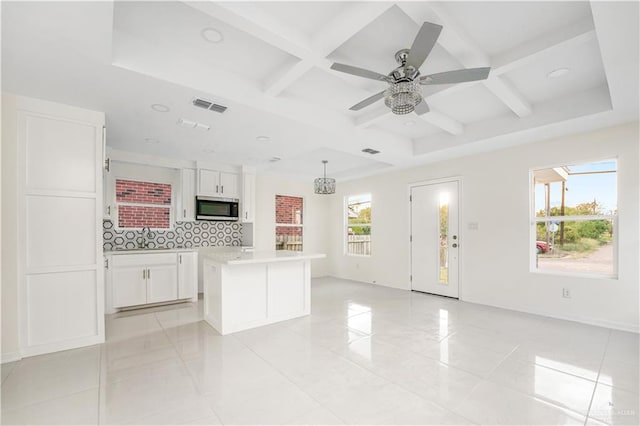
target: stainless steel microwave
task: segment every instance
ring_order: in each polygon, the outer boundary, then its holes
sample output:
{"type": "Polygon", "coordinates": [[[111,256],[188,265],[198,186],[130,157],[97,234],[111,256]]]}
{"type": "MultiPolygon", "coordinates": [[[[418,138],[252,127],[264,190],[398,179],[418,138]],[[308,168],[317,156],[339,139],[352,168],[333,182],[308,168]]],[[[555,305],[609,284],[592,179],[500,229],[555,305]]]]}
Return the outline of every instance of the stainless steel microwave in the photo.
{"type": "Polygon", "coordinates": [[[239,200],[230,198],[219,198],[199,196],[196,199],[196,220],[203,220],[228,221],[237,221],[239,218],[239,200]]]}

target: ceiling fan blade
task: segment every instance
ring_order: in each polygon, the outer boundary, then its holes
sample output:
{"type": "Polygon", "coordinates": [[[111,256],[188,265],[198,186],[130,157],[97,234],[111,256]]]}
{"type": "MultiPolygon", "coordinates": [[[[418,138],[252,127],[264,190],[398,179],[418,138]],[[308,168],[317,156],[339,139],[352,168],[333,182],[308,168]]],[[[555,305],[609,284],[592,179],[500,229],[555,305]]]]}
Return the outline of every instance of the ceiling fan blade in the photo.
{"type": "Polygon", "coordinates": [[[383,98],[386,90],[385,90],[369,97],[351,107],[352,108],[348,108],[353,111],[357,111],[383,98]]]}
{"type": "Polygon", "coordinates": [[[344,64],[337,63],[333,63],[330,68],[334,70],[362,77],[380,81],[389,81],[390,77],[376,72],[357,67],[344,64]]]}
{"type": "Polygon", "coordinates": [[[406,61],[406,65],[411,65],[417,70],[418,70],[432,50],[438,38],[443,27],[440,25],[427,22],[424,22],[412,44],[406,61]]]}
{"type": "Polygon", "coordinates": [[[459,70],[449,71],[423,76],[420,77],[420,84],[425,85],[459,83],[472,81],[483,80],[487,78],[491,68],[489,67],[484,67],[480,68],[462,69],[459,70]]]}
{"type": "Polygon", "coordinates": [[[422,115],[430,111],[429,107],[424,99],[422,101],[415,106],[414,110],[418,115],[422,115]]]}

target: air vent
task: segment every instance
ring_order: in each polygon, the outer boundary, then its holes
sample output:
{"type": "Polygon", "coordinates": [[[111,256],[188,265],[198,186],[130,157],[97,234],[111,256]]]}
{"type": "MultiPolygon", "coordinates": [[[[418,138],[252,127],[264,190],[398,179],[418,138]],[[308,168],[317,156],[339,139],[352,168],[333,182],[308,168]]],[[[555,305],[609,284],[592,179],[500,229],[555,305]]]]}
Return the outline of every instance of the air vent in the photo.
{"type": "Polygon", "coordinates": [[[361,151],[367,153],[374,155],[380,153],[380,151],[370,148],[366,148],[361,151]]]}
{"type": "Polygon", "coordinates": [[[216,112],[221,113],[225,112],[227,109],[227,107],[199,98],[195,98],[192,102],[194,106],[212,111],[216,112]]]}

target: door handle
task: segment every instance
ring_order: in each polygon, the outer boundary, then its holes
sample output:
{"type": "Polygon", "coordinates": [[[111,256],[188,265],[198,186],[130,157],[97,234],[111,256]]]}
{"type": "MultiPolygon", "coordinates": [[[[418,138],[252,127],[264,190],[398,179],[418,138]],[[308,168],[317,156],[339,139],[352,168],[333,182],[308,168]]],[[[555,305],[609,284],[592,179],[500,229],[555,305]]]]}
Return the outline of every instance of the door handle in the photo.
{"type": "Polygon", "coordinates": [[[143,279],[146,279],[146,269],[143,269],[143,279]]]}
{"type": "Polygon", "coordinates": [[[216,193],[220,192],[219,191],[219,187],[220,186],[216,185],[216,193]]]}
{"type": "Polygon", "coordinates": [[[457,243],[453,243],[452,246],[453,248],[457,248],[458,246],[458,244],[457,243]]]}
{"type": "Polygon", "coordinates": [[[150,273],[150,269],[147,269],[147,279],[150,279],[151,277],[150,273]]]}
{"type": "Polygon", "coordinates": [[[223,195],[224,191],[224,187],[225,186],[221,185],[221,192],[223,195]]]}

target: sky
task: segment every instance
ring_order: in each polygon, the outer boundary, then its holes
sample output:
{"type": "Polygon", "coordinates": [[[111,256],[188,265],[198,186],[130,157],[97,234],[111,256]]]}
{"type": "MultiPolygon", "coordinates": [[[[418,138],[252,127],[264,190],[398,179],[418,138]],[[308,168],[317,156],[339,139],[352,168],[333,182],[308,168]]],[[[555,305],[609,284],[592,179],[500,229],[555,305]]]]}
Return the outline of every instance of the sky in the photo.
{"type": "MultiPolygon", "coordinates": [[[[580,175],[570,175],[566,183],[565,206],[569,206],[573,207],[580,203],[591,202],[595,199],[599,203],[603,205],[606,213],[617,209],[617,173],[608,173],[606,174],[580,175]]],[[[570,171],[575,172],[614,170],[618,169],[616,160],[609,160],[607,161],[584,164],[577,166],[569,166],[570,171]]],[[[551,184],[551,207],[557,206],[561,206],[561,182],[551,184]]],[[[544,184],[536,185],[535,200],[535,212],[544,209],[544,184]]]]}

